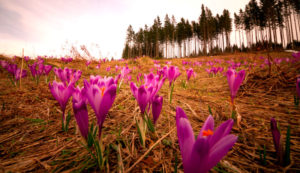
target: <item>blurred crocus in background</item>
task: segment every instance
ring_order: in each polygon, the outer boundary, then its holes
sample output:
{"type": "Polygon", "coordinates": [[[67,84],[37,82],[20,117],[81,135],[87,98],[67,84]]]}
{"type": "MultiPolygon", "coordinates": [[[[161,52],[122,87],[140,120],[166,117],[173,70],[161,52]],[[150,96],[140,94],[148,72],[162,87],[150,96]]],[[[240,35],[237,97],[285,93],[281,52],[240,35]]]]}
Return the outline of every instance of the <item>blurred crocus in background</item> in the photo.
{"type": "Polygon", "coordinates": [[[188,68],[190,69],[186,70],[187,76],[187,81],[189,81],[191,77],[191,76],[196,77],[196,73],[194,72],[193,68],[188,68]]]}
{"type": "Polygon", "coordinates": [[[52,69],[52,66],[50,65],[44,65],[43,74],[47,76],[48,76],[48,75],[52,69]]]}
{"type": "Polygon", "coordinates": [[[29,56],[24,56],[24,59],[26,63],[30,60],[29,56]]]}
{"type": "Polygon", "coordinates": [[[169,85],[170,87],[181,74],[178,67],[172,66],[169,67],[167,66],[164,67],[165,72],[165,76],[168,78],[169,82],[169,85]]]}
{"type": "Polygon", "coordinates": [[[34,63],[31,65],[32,64],[28,64],[28,66],[31,72],[33,78],[36,78],[37,72],[36,68],[37,64],[38,63],[34,63]]]}
{"type": "Polygon", "coordinates": [[[185,173],[206,173],[218,163],[228,152],[233,146],[237,140],[237,136],[230,134],[231,128],[232,130],[233,120],[228,120],[220,125],[217,129],[214,129],[214,120],[212,116],[208,116],[201,129],[197,139],[195,138],[192,127],[184,111],[180,107],[176,107],[176,121],[178,140],[179,145],[182,157],[183,167],[185,173]]]}
{"type": "Polygon", "coordinates": [[[106,68],[106,71],[109,72],[111,68],[110,66],[106,68]]]}
{"type": "Polygon", "coordinates": [[[245,77],[245,70],[242,70],[237,73],[234,69],[228,69],[227,73],[226,74],[230,90],[231,100],[231,102],[234,106],[234,98],[235,98],[240,86],[242,83],[245,77]]]}
{"type": "Polygon", "coordinates": [[[86,67],[88,68],[91,63],[91,61],[89,60],[87,61],[86,62],[86,67]]]}
{"type": "Polygon", "coordinates": [[[23,69],[21,72],[21,69],[17,68],[15,72],[14,73],[15,81],[17,81],[21,79],[19,78],[23,78],[27,76],[27,71],[23,69]]]}
{"type": "Polygon", "coordinates": [[[90,82],[84,79],[84,92],[87,99],[89,103],[93,109],[96,115],[97,119],[97,123],[99,127],[99,139],[101,136],[101,132],[104,120],[105,120],[106,116],[114,101],[116,97],[116,91],[117,87],[115,81],[112,77],[106,77],[102,78],[99,76],[90,79],[90,82]]]}
{"type": "Polygon", "coordinates": [[[172,101],[172,96],[174,88],[174,83],[175,81],[181,74],[178,67],[173,66],[167,67],[169,66],[165,66],[163,69],[164,71],[164,76],[168,78],[169,82],[169,87],[171,87],[169,98],[170,104],[172,101]]]}
{"type": "Polygon", "coordinates": [[[76,70],[67,68],[62,69],[54,68],[54,70],[53,70],[55,74],[63,83],[67,85],[74,84],[80,79],[82,72],[80,70],[76,70]]]}
{"type": "Polygon", "coordinates": [[[82,88],[76,87],[78,88],[75,88],[73,93],[72,96],[72,102],[73,110],[77,124],[79,128],[81,135],[87,140],[89,128],[88,116],[88,112],[86,103],[86,99],[82,91],[82,88]]]}

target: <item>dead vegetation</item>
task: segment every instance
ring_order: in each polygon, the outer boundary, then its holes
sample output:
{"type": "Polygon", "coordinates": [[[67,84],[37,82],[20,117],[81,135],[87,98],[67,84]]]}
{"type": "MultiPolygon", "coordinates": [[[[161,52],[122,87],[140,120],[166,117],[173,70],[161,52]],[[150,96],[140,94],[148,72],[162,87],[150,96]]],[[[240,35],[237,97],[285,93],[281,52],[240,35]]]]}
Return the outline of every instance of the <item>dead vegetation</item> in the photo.
{"type": "MultiPolygon", "coordinates": [[[[192,124],[195,133],[199,131],[204,121],[209,114],[208,106],[210,106],[217,125],[231,117],[231,111],[229,101],[229,90],[226,78],[221,74],[210,78],[205,70],[206,65],[193,67],[197,74],[196,79],[192,78],[186,89],[182,87],[181,81],[186,79],[186,73],[182,69],[182,60],[191,61],[206,61],[217,58],[227,60],[233,58],[240,62],[240,57],[244,57],[249,62],[255,61],[259,63],[259,56],[267,56],[261,52],[260,54],[238,54],[214,57],[182,59],[172,59],[172,64],[180,67],[182,74],[177,80],[174,89],[172,105],[168,101],[169,87],[166,82],[159,92],[164,98],[163,109],[156,127],[156,133],[147,133],[146,148],[141,146],[134,119],[135,116],[139,116],[139,109],[127,83],[123,84],[109,113],[102,129],[103,141],[106,151],[107,160],[103,172],[173,172],[177,169],[182,172],[182,165],[175,124],[175,110],[178,105],[183,108],[192,124]]],[[[299,62],[295,64],[282,63],[280,67],[273,66],[271,76],[268,73],[268,67],[261,69],[257,67],[247,72],[247,77],[238,94],[236,101],[238,112],[242,117],[240,127],[235,124],[233,128],[233,133],[239,136],[238,141],[230,152],[211,172],[300,172],[300,109],[294,106],[293,98],[296,93],[295,84],[297,72],[300,68],[299,62]],[[286,134],[287,126],[291,125],[291,164],[286,167],[282,167],[277,164],[270,127],[270,117],[275,117],[280,124],[283,136],[286,134]],[[263,165],[260,160],[259,151],[266,145],[267,159],[267,164],[263,165]]],[[[69,132],[61,132],[61,112],[58,104],[51,94],[47,84],[41,79],[39,85],[32,81],[30,75],[22,81],[22,88],[13,87],[7,77],[8,73],[1,68],[0,73],[0,156],[0,172],[94,172],[99,171],[96,163],[91,158],[91,154],[82,146],[84,142],[78,132],[74,116],[71,120],[69,132]]],[[[153,61],[148,58],[141,58],[137,60],[105,62],[101,64],[101,69],[95,69],[97,63],[92,61],[91,68],[86,69],[85,61],[75,60],[65,66],[84,71],[78,84],[82,86],[82,79],[88,78],[90,74],[109,75],[115,75],[114,65],[123,66],[127,63],[131,69],[135,68],[131,74],[134,82],[138,73],[148,73],[153,66],[153,61]],[[109,73],[105,69],[109,66],[113,67],[109,73]]],[[[272,53],[271,57],[292,57],[288,53],[272,53]]],[[[53,59],[49,59],[45,62],[60,67],[61,61],[53,59]]],[[[96,122],[93,110],[89,107],[90,123],[96,122]]],[[[66,109],[73,115],[70,101],[66,109]]],[[[166,60],[160,60],[160,64],[164,67],[166,60]]],[[[52,71],[50,82],[55,78],[52,71]]]]}

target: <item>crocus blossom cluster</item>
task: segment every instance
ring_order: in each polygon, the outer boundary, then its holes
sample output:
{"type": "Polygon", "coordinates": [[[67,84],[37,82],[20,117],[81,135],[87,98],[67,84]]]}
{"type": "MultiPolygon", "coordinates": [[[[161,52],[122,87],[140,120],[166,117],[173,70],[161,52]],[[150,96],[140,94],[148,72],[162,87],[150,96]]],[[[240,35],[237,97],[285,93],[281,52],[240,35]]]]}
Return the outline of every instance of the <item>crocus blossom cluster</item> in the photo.
{"type": "Polygon", "coordinates": [[[147,111],[148,113],[152,105],[152,110],[153,120],[154,124],[155,124],[160,114],[162,107],[163,101],[163,97],[157,95],[158,92],[162,86],[165,80],[165,78],[161,79],[160,80],[159,75],[155,75],[151,73],[147,75],[144,75],[144,84],[143,84],[139,87],[136,86],[135,83],[131,82],[130,85],[131,90],[139,105],[142,114],[143,114],[147,111]],[[145,108],[149,107],[148,108],[148,109],[145,108]]]}
{"type": "Polygon", "coordinates": [[[176,112],[176,121],[178,140],[179,145],[182,157],[183,167],[185,173],[206,173],[218,163],[228,152],[233,146],[237,140],[237,135],[229,134],[232,128],[233,124],[233,120],[228,120],[220,125],[218,128],[214,129],[214,120],[212,116],[209,116],[204,123],[196,140],[195,138],[192,127],[184,111],[179,107],[177,107],[176,112]]]}
{"type": "Polygon", "coordinates": [[[11,74],[15,81],[15,82],[19,80],[21,79],[19,78],[23,78],[27,76],[27,71],[23,69],[22,68],[22,72],[20,68],[18,68],[17,64],[11,64],[6,61],[2,60],[4,61],[1,61],[1,66],[5,69],[11,74]]]}
{"type": "Polygon", "coordinates": [[[61,69],[57,68],[53,68],[55,69],[53,70],[55,74],[64,84],[68,84],[68,85],[72,83],[74,84],[75,83],[80,79],[82,72],[80,70],[76,70],[67,68],[61,69]]]}
{"type": "Polygon", "coordinates": [[[61,61],[65,63],[69,63],[72,62],[73,58],[69,57],[65,58],[66,57],[61,57],[61,61]]]}
{"type": "Polygon", "coordinates": [[[131,75],[128,74],[131,72],[131,69],[128,68],[128,66],[125,67],[122,67],[121,70],[120,76],[121,80],[125,80],[125,81],[127,84],[130,80],[131,82],[131,75]]]}
{"type": "Polygon", "coordinates": [[[30,70],[33,78],[41,77],[39,76],[43,75],[48,76],[48,75],[51,71],[52,70],[52,66],[50,65],[44,65],[43,62],[45,62],[41,59],[37,61],[32,64],[28,64],[28,67],[30,70]]]}
{"type": "Polygon", "coordinates": [[[219,71],[220,73],[223,72],[224,68],[222,67],[211,67],[210,69],[206,69],[206,73],[207,71],[209,75],[213,74],[216,75],[219,71]]]}
{"type": "Polygon", "coordinates": [[[243,81],[245,77],[245,70],[240,70],[242,71],[237,72],[233,69],[228,69],[227,73],[226,74],[230,90],[231,102],[234,103],[234,98],[235,98],[240,86],[243,81]]]}

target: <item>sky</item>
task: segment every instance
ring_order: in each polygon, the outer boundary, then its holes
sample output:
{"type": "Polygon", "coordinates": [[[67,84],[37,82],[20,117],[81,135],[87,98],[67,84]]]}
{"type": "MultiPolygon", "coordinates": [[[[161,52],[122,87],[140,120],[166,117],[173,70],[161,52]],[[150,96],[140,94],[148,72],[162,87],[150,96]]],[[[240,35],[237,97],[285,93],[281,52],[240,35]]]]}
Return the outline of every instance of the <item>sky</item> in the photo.
{"type": "Polygon", "coordinates": [[[122,51],[125,43],[127,27],[131,24],[136,32],[146,24],[151,27],[155,18],[159,15],[162,21],[167,13],[170,16],[174,15],[177,21],[182,17],[190,21],[198,19],[201,13],[201,5],[203,4],[209,8],[214,15],[222,13],[223,9],[229,9],[232,18],[235,11],[237,14],[240,8],[244,9],[249,0],[0,0],[0,54],[11,55],[20,55],[24,47],[24,54],[33,57],[40,55],[57,56],[59,57],[69,53],[69,49],[71,45],[78,47],[81,45],[85,45],[95,59],[107,57],[109,58],[113,57],[117,59],[121,58],[122,51]]]}

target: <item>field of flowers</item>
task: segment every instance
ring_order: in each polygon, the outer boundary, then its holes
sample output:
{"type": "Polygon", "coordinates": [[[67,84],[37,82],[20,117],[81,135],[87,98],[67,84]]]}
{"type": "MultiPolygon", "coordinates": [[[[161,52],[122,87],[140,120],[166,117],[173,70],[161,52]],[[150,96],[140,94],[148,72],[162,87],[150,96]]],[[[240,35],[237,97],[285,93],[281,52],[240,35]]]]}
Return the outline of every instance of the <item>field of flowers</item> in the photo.
{"type": "Polygon", "coordinates": [[[129,60],[95,61],[68,58],[36,57],[0,57],[0,172],[154,172],[300,172],[300,107],[299,103],[300,93],[300,53],[276,52],[259,52],[257,53],[243,53],[206,57],[155,60],[148,57],[141,57],[129,60]]]}

